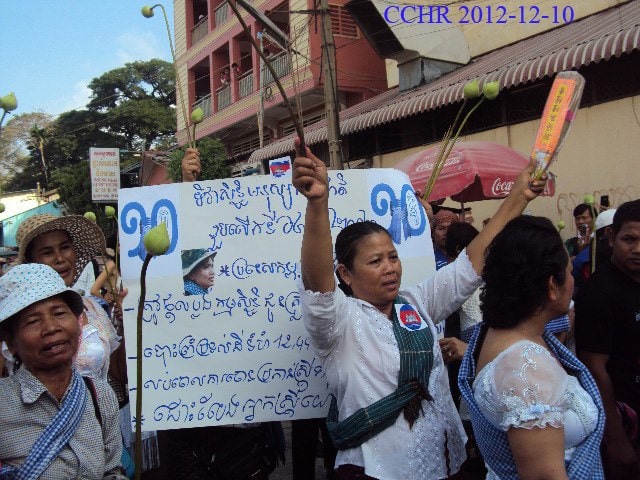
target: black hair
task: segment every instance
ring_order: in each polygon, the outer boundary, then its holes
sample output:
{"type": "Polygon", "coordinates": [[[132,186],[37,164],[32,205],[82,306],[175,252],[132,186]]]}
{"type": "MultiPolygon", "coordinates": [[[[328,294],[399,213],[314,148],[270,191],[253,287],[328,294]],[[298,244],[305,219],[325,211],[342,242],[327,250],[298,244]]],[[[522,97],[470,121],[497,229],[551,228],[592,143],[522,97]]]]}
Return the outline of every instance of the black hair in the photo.
{"type": "Polygon", "coordinates": [[[493,328],[509,328],[518,324],[538,309],[546,304],[548,292],[548,280],[552,276],[558,284],[563,285],[566,280],[566,269],[569,258],[559,233],[549,219],[543,217],[521,216],[510,221],[494,239],[487,250],[484,269],[482,275],[484,283],[480,296],[484,323],[493,328]]]}
{"type": "Polygon", "coordinates": [[[573,216],[574,218],[582,214],[587,211],[589,212],[590,216],[594,216],[591,212],[591,208],[588,204],[582,203],[581,203],[574,208],[573,212],[573,216]]]}
{"type": "Polygon", "coordinates": [[[18,317],[17,313],[0,322],[0,340],[5,340],[12,337],[14,333],[16,320],[18,317]]]}
{"type": "Polygon", "coordinates": [[[632,201],[626,202],[618,207],[614,215],[611,227],[615,235],[619,233],[624,224],[631,221],[640,222],[640,198],[632,201]]]}
{"type": "Polygon", "coordinates": [[[445,250],[447,255],[451,258],[456,258],[461,250],[462,251],[480,232],[472,225],[466,222],[455,222],[450,225],[447,230],[447,234],[445,242],[445,250]]]}
{"type": "MultiPolygon", "coordinates": [[[[0,323],[0,341],[6,342],[7,344],[12,343],[14,336],[19,312],[1,322],[0,323]]],[[[21,366],[22,362],[17,353],[13,355],[13,371],[16,372],[21,366]]],[[[4,372],[0,368],[0,378],[4,372]]]]}
{"type": "MultiPolygon", "coordinates": [[[[362,221],[351,224],[340,231],[336,238],[335,245],[335,251],[337,263],[342,264],[350,271],[353,267],[354,259],[358,251],[357,247],[361,240],[370,235],[378,233],[383,233],[391,238],[389,233],[383,226],[371,221],[362,221]]],[[[336,272],[339,282],[339,287],[348,295],[352,295],[353,293],[350,287],[346,285],[338,272],[336,272]]]]}

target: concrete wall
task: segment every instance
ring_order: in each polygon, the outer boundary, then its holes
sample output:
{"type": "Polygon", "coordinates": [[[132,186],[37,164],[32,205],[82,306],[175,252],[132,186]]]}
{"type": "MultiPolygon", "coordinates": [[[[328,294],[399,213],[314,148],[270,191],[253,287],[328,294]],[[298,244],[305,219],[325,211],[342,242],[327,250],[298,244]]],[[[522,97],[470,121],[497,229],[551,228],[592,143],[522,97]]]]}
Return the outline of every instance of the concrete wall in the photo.
{"type": "MultiPolygon", "coordinates": [[[[559,155],[557,162],[552,165],[550,170],[557,176],[555,197],[539,198],[530,204],[531,214],[547,216],[556,224],[561,218],[568,226],[561,233],[566,238],[576,235],[572,214],[573,208],[581,202],[585,194],[593,194],[598,201],[601,194],[609,195],[611,206],[617,206],[625,201],[640,198],[640,96],[635,96],[578,110],[576,119],[559,155]]],[[[511,147],[529,156],[540,121],[536,120],[470,135],[459,140],[477,140],[494,141],[511,147]]],[[[492,215],[499,205],[499,199],[466,204],[472,207],[476,227],[480,228],[483,219],[492,215]]],[[[424,146],[374,157],[373,167],[392,167],[398,161],[426,147],[424,146]]],[[[444,205],[460,206],[448,198],[444,205]]]]}

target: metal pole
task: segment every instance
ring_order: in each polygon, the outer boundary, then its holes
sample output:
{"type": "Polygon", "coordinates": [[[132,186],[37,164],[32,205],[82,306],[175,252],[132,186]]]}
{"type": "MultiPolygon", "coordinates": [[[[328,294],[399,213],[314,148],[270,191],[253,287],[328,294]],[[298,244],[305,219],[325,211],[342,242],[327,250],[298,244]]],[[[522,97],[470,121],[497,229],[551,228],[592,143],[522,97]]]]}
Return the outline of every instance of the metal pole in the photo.
{"type": "Polygon", "coordinates": [[[327,122],[327,136],[329,153],[330,169],[343,170],[343,162],[340,145],[339,114],[337,107],[337,80],[335,58],[335,45],[332,32],[328,0],[320,0],[320,7],[322,18],[322,33],[323,37],[322,54],[322,65],[324,76],[324,85],[325,107],[327,122]]]}
{"type": "MultiPolygon", "coordinates": [[[[260,107],[258,115],[259,141],[259,146],[261,150],[264,147],[263,142],[264,120],[264,62],[261,54],[260,59],[259,73],[260,95],[260,107]]],[[[262,32],[258,32],[260,52],[264,54],[263,36],[262,32]]]]}

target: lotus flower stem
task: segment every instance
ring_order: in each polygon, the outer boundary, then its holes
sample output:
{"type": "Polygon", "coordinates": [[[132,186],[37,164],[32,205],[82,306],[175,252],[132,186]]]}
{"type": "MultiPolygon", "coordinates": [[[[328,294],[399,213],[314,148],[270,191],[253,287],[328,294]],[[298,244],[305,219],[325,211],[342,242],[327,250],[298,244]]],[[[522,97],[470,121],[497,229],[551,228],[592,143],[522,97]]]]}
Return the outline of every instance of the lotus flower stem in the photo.
{"type": "Polygon", "coordinates": [[[450,153],[461,132],[463,128],[466,124],[471,115],[484,101],[485,97],[481,97],[477,103],[471,108],[462,121],[459,126],[453,138],[449,143],[447,151],[445,153],[444,158],[446,159],[450,153]]]}
{"type": "Polygon", "coordinates": [[[161,8],[164,18],[173,63],[176,87],[180,98],[180,106],[184,120],[187,125],[186,131],[187,133],[189,146],[193,146],[194,142],[188,124],[189,119],[185,105],[185,98],[182,91],[181,84],[177,67],[175,54],[168,18],[164,6],[161,4],[156,4],[149,8],[152,10],[157,7],[161,8]]]}
{"type": "MultiPolygon", "coordinates": [[[[469,98],[476,98],[479,93],[477,80],[467,83],[464,88],[464,100],[453,122],[447,130],[444,136],[434,163],[434,168],[426,185],[430,185],[429,192],[430,193],[442,167],[438,166],[446,160],[444,153],[449,142],[453,131],[459,120],[462,113],[463,112],[469,98]],[[467,89],[474,86],[475,92],[469,92],[467,89]]],[[[428,194],[423,195],[423,199],[427,201],[428,194]]]]}
{"type": "MultiPolygon", "coordinates": [[[[465,116],[453,136],[448,138],[445,136],[446,141],[443,141],[444,147],[441,149],[442,155],[439,151],[433,170],[422,197],[427,200],[447,159],[461,132],[470,117],[484,101],[485,97],[483,96],[478,101],[469,111],[465,116]]],[[[465,105],[464,101],[450,130],[454,129],[457,121],[458,120],[465,105]]]]}
{"type": "Polygon", "coordinates": [[[135,469],[135,480],[140,480],[142,472],[142,433],[141,429],[142,407],[142,345],[142,324],[143,314],[146,292],[146,274],[148,266],[153,255],[147,253],[142,265],[140,283],[140,296],[138,304],[137,319],[137,338],[136,361],[136,410],[135,419],[136,423],[135,440],[135,453],[134,457],[135,469]]]}
{"type": "Polygon", "coordinates": [[[595,207],[593,203],[589,204],[590,210],[592,217],[592,225],[591,227],[593,231],[593,237],[590,241],[591,247],[591,266],[590,270],[592,274],[595,271],[596,265],[596,259],[597,237],[597,232],[595,229],[595,220],[597,217],[597,213],[595,207]]]}

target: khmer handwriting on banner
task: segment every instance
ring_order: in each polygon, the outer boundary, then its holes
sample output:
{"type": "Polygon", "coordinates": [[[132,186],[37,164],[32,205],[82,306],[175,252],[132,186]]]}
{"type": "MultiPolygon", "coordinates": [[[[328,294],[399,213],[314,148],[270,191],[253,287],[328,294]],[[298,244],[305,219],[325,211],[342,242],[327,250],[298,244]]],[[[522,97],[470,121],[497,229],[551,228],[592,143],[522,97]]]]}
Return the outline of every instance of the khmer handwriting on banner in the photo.
{"type": "MultiPolygon", "coordinates": [[[[119,191],[119,220],[123,279],[129,293],[124,302],[129,379],[135,379],[135,338],[135,319],[140,290],[139,277],[144,251],[141,233],[161,222],[167,223],[171,244],[166,256],[152,258],[147,275],[147,291],[143,319],[143,430],[166,429],[324,416],[330,402],[321,359],[313,355],[301,318],[296,282],[300,276],[300,249],[306,203],[291,185],[290,180],[261,175],[232,179],[125,189],[119,191]]],[[[408,285],[424,278],[434,265],[428,221],[404,174],[391,168],[330,172],[330,220],[334,236],[346,225],[359,220],[373,220],[389,229],[405,262],[403,280],[408,285]]],[[[130,382],[132,405],[136,399],[135,382],[130,382]]]]}

